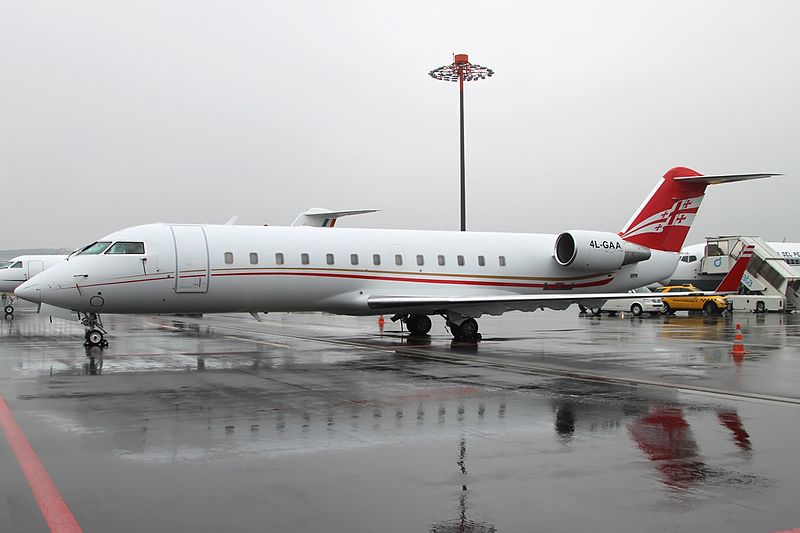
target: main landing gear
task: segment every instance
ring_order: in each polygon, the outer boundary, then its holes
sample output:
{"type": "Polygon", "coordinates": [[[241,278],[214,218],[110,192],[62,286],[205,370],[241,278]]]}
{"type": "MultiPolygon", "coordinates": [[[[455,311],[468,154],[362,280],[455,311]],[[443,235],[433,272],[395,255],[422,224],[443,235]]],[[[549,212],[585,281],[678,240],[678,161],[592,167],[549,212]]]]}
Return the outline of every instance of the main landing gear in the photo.
{"type": "MultiPolygon", "coordinates": [[[[447,326],[455,340],[472,341],[476,341],[481,339],[477,322],[474,318],[468,317],[449,311],[441,315],[445,318],[447,326]]],[[[430,332],[432,325],[431,319],[428,315],[414,314],[396,315],[392,317],[392,321],[401,320],[404,322],[410,334],[414,336],[422,336],[426,335],[430,332]]]]}
{"type": "Polygon", "coordinates": [[[108,347],[109,343],[103,336],[107,333],[103,326],[99,314],[94,312],[88,313],[79,313],[80,320],[86,329],[84,346],[97,346],[103,348],[108,347]]]}

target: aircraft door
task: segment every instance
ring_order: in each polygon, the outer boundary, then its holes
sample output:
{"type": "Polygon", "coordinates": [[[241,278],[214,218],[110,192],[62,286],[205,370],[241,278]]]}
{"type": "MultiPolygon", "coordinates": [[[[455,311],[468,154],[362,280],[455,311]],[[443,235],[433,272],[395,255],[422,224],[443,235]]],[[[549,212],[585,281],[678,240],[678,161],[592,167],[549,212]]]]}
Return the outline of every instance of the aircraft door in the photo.
{"type": "Polygon", "coordinates": [[[27,260],[28,272],[28,279],[29,279],[36,275],[44,270],[44,264],[42,260],[27,260]]]}
{"type": "Polygon", "coordinates": [[[175,289],[176,293],[204,293],[208,291],[209,271],[209,259],[207,238],[203,227],[195,225],[173,225],[171,228],[175,244],[176,262],[176,284],[175,289]]]}

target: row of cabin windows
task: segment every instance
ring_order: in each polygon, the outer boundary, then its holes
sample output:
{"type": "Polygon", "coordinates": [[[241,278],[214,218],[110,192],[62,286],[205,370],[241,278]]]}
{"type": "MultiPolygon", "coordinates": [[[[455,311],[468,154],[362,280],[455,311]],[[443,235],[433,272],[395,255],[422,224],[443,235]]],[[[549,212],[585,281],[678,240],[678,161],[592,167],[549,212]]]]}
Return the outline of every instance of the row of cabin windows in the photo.
{"type": "MultiPolygon", "coordinates": [[[[224,264],[233,264],[234,260],[234,256],[232,252],[224,252],[224,264]]],[[[257,252],[249,252],[249,263],[254,265],[258,264],[259,258],[257,252]]],[[[282,266],[285,262],[285,258],[282,252],[275,253],[275,263],[282,266]]],[[[379,267],[382,263],[381,254],[372,254],[372,264],[379,267]]],[[[310,264],[310,257],[308,253],[300,253],[301,264],[306,265],[310,264]]],[[[394,259],[395,265],[400,266],[404,265],[404,259],[402,254],[395,254],[394,259]]],[[[325,257],[327,265],[335,265],[335,256],[331,253],[327,253],[325,257]]],[[[354,266],[359,265],[359,254],[350,254],[350,264],[354,266]]],[[[425,263],[424,255],[420,254],[416,256],[416,264],[422,267],[425,263]]],[[[446,266],[446,260],[444,255],[437,255],[437,262],[439,266],[446,266]]],[[[459,266],[465,266],[465,259],[463,255],[456,255],[456,261],[459,266]]],[[[486,266],[486,261],[485,256],[477,255],[477,262],[479,266],[486,266]]],[[[502,255],[497,257],[499,266],[506,267],[506,258],[502,255]]]]}

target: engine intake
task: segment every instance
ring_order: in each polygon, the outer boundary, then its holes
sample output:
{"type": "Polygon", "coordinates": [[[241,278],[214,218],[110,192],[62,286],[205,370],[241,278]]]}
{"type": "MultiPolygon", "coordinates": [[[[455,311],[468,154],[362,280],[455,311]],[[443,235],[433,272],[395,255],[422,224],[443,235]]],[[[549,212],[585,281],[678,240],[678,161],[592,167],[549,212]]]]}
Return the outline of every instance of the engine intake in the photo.
{"type": "Polygon", "coordinates": [[[642,246],[626,242],[616,234],[605,232],[574,230],[560,234],[556,239],[554,254],[556,262],[560,265],[578,270],[595,272],[602,271],[614,271],[625,265],[637,263],[649,259],[651,255],[650,249],[642,246]]]}

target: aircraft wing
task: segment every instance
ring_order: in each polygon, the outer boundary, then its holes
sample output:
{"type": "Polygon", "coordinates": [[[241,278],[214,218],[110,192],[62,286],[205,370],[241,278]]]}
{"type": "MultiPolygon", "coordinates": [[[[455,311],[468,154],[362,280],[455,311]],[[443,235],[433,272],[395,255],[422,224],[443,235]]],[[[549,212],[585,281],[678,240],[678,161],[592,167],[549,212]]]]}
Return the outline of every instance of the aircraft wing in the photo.
{"type": "MultiPolygon", "coordinates": [[[[575,303],[589,307],[602,306],[607,300],[643,297],[659,298],[663,295],[656,293],[648,294],[623,292],[625,293],[599,293],[571,294],[567,293],[549,294],[543,293],[527,295],[466,296],[450,297],[428,296],[370,296],[367,300],[368,306],[374,311],[390,313],[428,313],[437,314],[446,310],[450,310],[475,317],[485,314],[498,315],[511,310],[528,311],[545,308],[563,309],[575,303]]],[[[718,293],[703,291],[670,293],[670,296],[713,295],[718,293]]]]}
{"type": "Polygon", "coordinates": [[[377,212],[377,209],[340,210],[336,211],[320,208],[313,208],[300,214],[290,226],[333,227],[339,217],[377,212]]]}

